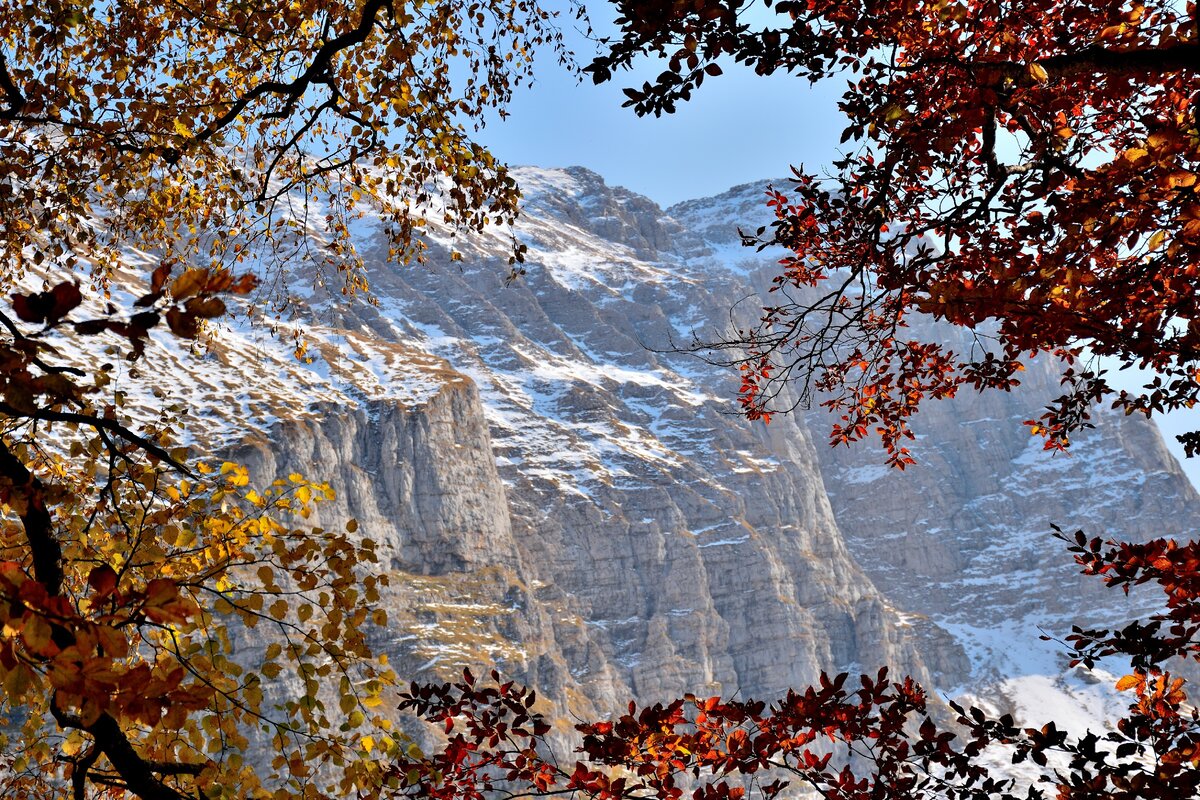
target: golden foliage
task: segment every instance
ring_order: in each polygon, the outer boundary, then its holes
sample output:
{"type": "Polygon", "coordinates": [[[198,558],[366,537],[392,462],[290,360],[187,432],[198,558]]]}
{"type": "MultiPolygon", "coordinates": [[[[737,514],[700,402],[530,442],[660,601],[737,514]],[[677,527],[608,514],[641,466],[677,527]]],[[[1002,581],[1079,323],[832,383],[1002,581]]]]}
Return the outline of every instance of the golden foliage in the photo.
{"type": "Polygon", "coordinates": [[[165,265],[232,266],[248,258],[300,259],[316,269],[341,269],[348,292],[365,286],[347,226],[364,211],[380,216],[391,236],[393,256],[404,261],[421,253],[420,231],[429,216],[468,230],[514,218],[518,191],[506,168],[470,136],[488,113],[502,113],[515,87],[530,79],[534,51],[547,46],[566,59],[551,13],[525,0],[491,0],[469,4],[443,0],[339,2],[299,0],[133,3],[0,0],[0,249],[7,283],[30,268],[87,266],[103,279],[148,253],[165,265]],[[314,252],[306,241],[313,234],[325,245],[314,252]]]}
{"type": "Polygon", "coordinates": [[[23,723],[0,749],[13,754],[9,774],[0,779],[6,797],[40,792],[50,797],[74,779],[100,786],[131,788],[129,776],[109,757],[102,720],[112,720],[155,775],[161,797],[237,798],[343,796],[370,785],[380,770],[362,737],[387,732],[391,725],[377,714],[381,692],[395,677],[368,647],[365,632],[388,621],[377,603],[388,578],[368,571],[376,560],[374,543],[345,531],[329,531],[304,525],[315,504],[333,497],[331,488],[291,475],[262,490],[252,489],[245,468],[228,462],[216,469],[201,465],[194,479],[173,477],[166,468],[114,455],[98,442],[87,442],[70,458],[8,443],[12,456],[31,464],[45,496],[52,496],[51,531],[61,550],[61,585],[56,589],[40,574],[26,525],[14,524],[37,499],[9,485],[0,490],[7,522],[0,535],[0,673],[6,710],[23,723]],[[275,754],[263,765],[246,756],[269,748],[275,754]]]}
{"type": "Polygon", "coordinates": [[[379,713],[380,694],[395,676],[368,646],[367,632],[386,623],[374,545],[352,520],[337,532],[309,526],[310,511],[332,491],[295,474],[258,489],[236,463],[207,468],[173,445],[170,418],[135,431],[106,365],[65,366],[49,339],[104,335],[124,341],[135,360],[160,322],[177,338],[194,339],[265,275],[321,283],[337,272],[344,294],[368,288],[349,227],[366,214],[382,222],[394,260],[419,259],[427,223],[467,231],[513,220],[519,192],[508,171],[471,137],[488,114],[501,114],[516,87],[530,78],[535,50],[548,48],[567,60],[552,14],[528,0],[363,0],[347,3],[314,0],[117,2],[0,0],[0,290],[12,290],[12,315],[0,310],[0,686],[0,795],[7,797],[139,797],[145,800],[344,797],[378,792],[404,740],[379,713]],[[145,277],[148,290],[127,309],[85,306],[81,271],[106,298],[114,278],[145,277]],[[43,280],[42,291],[28,291],[28,278],[43,280]]]}

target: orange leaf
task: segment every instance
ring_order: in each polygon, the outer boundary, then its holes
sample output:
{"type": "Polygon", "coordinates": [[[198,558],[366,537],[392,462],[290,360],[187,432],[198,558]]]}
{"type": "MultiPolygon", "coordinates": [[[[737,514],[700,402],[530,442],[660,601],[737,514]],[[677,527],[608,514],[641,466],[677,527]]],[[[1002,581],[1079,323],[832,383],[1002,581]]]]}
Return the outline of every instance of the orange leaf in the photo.
{"type": "Polygon", "coordinates": [[[1143,686],[1146,676],[1137,674],[1129,674],[1119,679],[1116,684],[1117,691],[1125,691],[1131,688],[1143,686]]]}

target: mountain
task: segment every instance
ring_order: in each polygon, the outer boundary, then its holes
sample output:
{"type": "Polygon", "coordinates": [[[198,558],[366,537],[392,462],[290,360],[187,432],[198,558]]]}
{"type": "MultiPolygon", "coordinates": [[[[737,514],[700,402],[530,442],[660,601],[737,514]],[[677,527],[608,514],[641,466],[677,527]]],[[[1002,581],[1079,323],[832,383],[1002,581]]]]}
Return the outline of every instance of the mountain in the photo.
{"type": "Polygon", "coordinates": [[[885,663],[949,695],[964,694],[1035,717],[1047,710],[1111,701],[1111,691],[1065,669],[1056,647],[1038,634],[1065,635],[1071,622],[1118,620],[1143,607],[1076,575],[1049,525],[1129,537],[1189,533],[1200,520],[1200,499],[1148,421],[1102,414],[1068,457],[1050,457],[1019,423],[1058,393],[1050,366],[1031,367],[1019,392],[968,397],[929,406],[918,422],[917,467],[896,475],[868,448],[830,449],[824,441],[829,422],[818,409],[751,424],[735,413],[736,376],[674,348],[697,331],[719,331],[740,313],[754,313],[775,259],[737,246],[736,226],[762,224],[761,185],[664,209],[583,169],[517,171],[527,199],[517,236],[530,247],[524,277],[506,285],[509,234],[499,230],[463,243],[434,228],[428,264],[403,268],[386,263],[381,231],[368,218],[356,228],[376,303],[346,303],[294,274],[286,285],[300,286],[276,337],[241,322],[221,332],[204,357],[156,339],[139,371],[154,376],[156,394],[131,389],[131,405],[154,409],[165,399],[187,409],[196,441],[247,463],[262,481],[296,471],[331,482],[339,498],[319,513],[328,526],[353,516],[379,545],[394,576],[385,648],[402,676],[448,675],[464,666],[496,667],[551,697],[563,718],[609,712],[630,697],[649,702],[689,692],[767,697],[812,682],[821,670],[873,671],[885,663]],[[293,332],[308,342],[312,363],[296,361],[287,342],[293,332]]]}

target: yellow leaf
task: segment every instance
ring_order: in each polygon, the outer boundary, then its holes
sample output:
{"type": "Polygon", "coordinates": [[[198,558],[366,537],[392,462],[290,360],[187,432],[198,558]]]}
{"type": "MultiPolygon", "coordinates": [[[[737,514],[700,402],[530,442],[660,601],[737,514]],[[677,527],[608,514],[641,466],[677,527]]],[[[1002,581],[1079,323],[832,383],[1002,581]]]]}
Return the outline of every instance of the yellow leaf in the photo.
{"type": "Polygon", "coordinates": [[[183,549],[191,547],[196,541],[196,533],[189,529],[183,529],[178,532],[174,543],[176,547],[183,549]]]}
{"type": "Polygon", "coordinates": [[[6,697],[9,701],[18,700],[22,698],[32,685],[35,674],[28,666],[19,662],[15,667],[8,671],[3,680],[3,687],[6,697]]]}
{"type": "Polygon", "coordinates": [[[63,742],[60,749],[63,754],[67,756],[73,756],[81,750],[83,743],[83,739],[82,734],[78,731],[72,731],[63,742]]]}
{"type": "Polygon", "coordinates": [[[1125,691],[1131,688],[1141,686],[1145,680],[1144,676],[1136,674],[1129,674],[1119,679],[1116,684],[1117,691],[1125,691]]]}
{"type": "Polygon", "coordinates": [[[1041,65],[1035,62],[1028,65],[1028,72],[1031,78],[1037,82],[1044,83],[1050,79],[1045,68],[1041,65]]]}
{"type": "Polygon", "coordinates": [[[54,655],[58,649],[51,641],[52,632],[50,626],[40,615],[32,614],[27,617],[22,633],[22,637],[27,648],[35,654],[45,656],[54,655]]]}

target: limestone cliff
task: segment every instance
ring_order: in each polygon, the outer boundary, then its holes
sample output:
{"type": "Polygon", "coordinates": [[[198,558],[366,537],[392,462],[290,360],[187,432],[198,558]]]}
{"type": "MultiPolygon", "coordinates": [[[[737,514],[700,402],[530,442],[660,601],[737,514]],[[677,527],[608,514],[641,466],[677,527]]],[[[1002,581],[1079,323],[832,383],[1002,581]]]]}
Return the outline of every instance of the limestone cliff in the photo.
{"type": "MultiPolygon", "coordinates": [[[[305,290],[281,326],[303,332],[320,358],[306,366],[280,356],[271,339],[240,328],[228,331],[204,363],[156,348],[157,369],[180,373],[166,390],[212,424],[207,433],[266,478],[298,470],[330,481],[340,496],[320,513],[326,525],[357,517],[363,534],[379,541],[394,574],[387,648],[405,676],[444,675],[465,665],[494,666],[537,686],[565,711],[586,714],[613,709],[624,698],[655,700],[689,691],[766,696],[812,681],[820,670],[894,668],[944,688],[1036,669],[1058,681],[1051,660],[988,659],[996,640],[1069,619],[1081,605],[1061,549],[1048,536],[1050,521],[1141,534],[1194,530],[1200,502],[1147,422],[1103,415],[1072,458],[1050,459],[1035,451],[1020,423],[1054,390],[1052,372],[1035,373],[1022,393],[971,398],[931,408],[920,424],[919,468],[894,476],[871,451],[826,449],[823,419],[792,414],[763,427],[733,414],[734,376],[676,350],[693,332],[730,322],[729,305],[742,297],[753,314],[768,258],[735,246],[735,227],[760,218],[757,187],[663,211],[646,199],[609,186],[586,169],[519,171],[528,200],[517,234],[530,248],[525,277],[505,286],[505,232],[453,245],[467,255],[461,265],[449,260],[450,241],[437,231],[428,265],[403,269],[373,261],[369,271],[377,303],[350,305],[305,290]],[[266,434],[231,442],[240,419],[262,428],[266,434]],[[258,347],[254,365],[221,353],[258,347]],[[264,383],[254,372],[276,367],[282,378],[264,383]]],[[[1104,617],[1123,611],[1098,589],[1086,601],[1104,617]]],[[[375,234],[367,220],[359,234],[367,251],[375,234]]]]}
{"type": "Polygon", "coordinates": [[[465,665],[492,662],[581,713],[617,707],[622,698],[658,699],[691,690],[768,695],[814,680],[820,670],[891,664],[924,676],[921,660],[889,606],[850,557],[832,516],[809,438],[798,417],[766,431],[725,413],[727,396],[706,383],[717,373],[692,373],[692,361],[653,353],[642,342],[675,331],[679,313],[718,311],[724,299],[641,258],[676,226],[665,218],[646,220],[648,201],[605,188],[594,175],[551,176],[588,182],[565,210],[552,206],[527,235],[541,248],[523,284],[505,288],[495,252],[461,270],[433,259],[426,270],[375,269],[371,277],[379,306],[316,308],[321,324],[369,340],[401,342],[447,358],[443,385],[416,404],[383,399],[311,404],[302,420],[280,419],[268,436],[244,444],[235,454],[263,475],[316,471],[339,490],[339,501],[322,512],[323,521],[351,516],[390,554],[396,574],[394,656],[408,674],[446,674],[465,665]],[[589,275],[591,257],[612,273],[589,275]],[[608,237],[630,236],[634,245],[618,244],[608,237]],[[574,212],[589,228],[569,222],[574,212]]]}
{"type": "MultiPolygon", "coordinates": [[[[1159,601],[1151,590],[1129,598],[1105,588],[1100,580],[1080,576],[1063,543],[1052,537],[1054,524],[1069,534],[1080,528],[1092,535],[1138,540],[1157,536],[1194,537],[1200,525],[1200,497],[1166,447],[1155,425],[1140,416],[1128,417],[1099,408],[1094,412],[1094,428],[1075,437],[1069,452],[1052,456],[1022,422],[1036,416],[1061,393],[1058,366],[1043,358],[1019,375],[1022,385],[1011,393],[963,391],[955,400],[925,404],[913,427],[917,440],[909,445],[919,465],[901,473],[885,467],[883,451],[873,444],[816,449],[830,502],[848,547],[881,592],[905,611],[924,658],[945,692],[967,687],[978,696],[1037,694],[1019,683],[1027,679],[1044,681],[1067,696],[1087,693],[1077,675],[1064,675],[1060,644],[1038,636],[1065,637],[1072,624],[1118,624],[1159,601]]],[[[773,260],[759,256],[730,257],[736,238],[719,216],[727,210],[749,226],[766,222],[759,185],[747,185],[714,198],[684,203],[668,211],[685,229],[691,264],[733,267],[762,292],[774,270],[773,260]]],[[[938,340],[961,352],[973,346],[968,332],[915,321],[914,336],[938,340]]],[[[814,436],[826,435],[835,419],[817,407],[804,414],[814,436]]],[[[1035,698],[1012,710],[1043,714],[1035,698]]]]}

